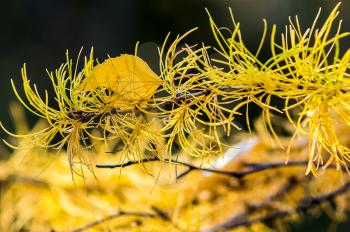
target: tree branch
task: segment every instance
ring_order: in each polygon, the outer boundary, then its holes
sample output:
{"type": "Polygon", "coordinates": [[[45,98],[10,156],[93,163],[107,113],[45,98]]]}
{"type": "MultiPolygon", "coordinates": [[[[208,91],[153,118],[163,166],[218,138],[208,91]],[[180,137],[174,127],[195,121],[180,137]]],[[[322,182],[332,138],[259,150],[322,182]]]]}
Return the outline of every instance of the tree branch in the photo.
{"type": "Polygon", "coordinates": [[[233,223],[231,224],[241,222],[246,219],[249,215],[250,214],[254,213],[260,210],[271,208],[271,202],[273,202],[282,198],[290,191],[297,186],[298,183],[301,183],[295,178],[290,178],[288,182],[279,189],[279,190],[272,194],[262,201],[258,203],[252,204],[247,205],[247,209],[241,213],[238,214],[230,218],[230,222],[233,223]]]}
{"type": "MultiPolygon", "coordinates": [[[[103,117],[103,115],[108,115],[122,113],[124,114],[132,112],[139,112],[140,110],[136,108],[135,109],[121,110],[120,110],[116,108],[112,108],[109,112],[97,113],[88,112],[80,111],[70,112],[66,115],[70,118],[85,122],[98,118],[103,117]]],[[[209,95],[212,91],[213,90],[208,87],[208,89],[201,90],[190,93],[182,94],[178,94],[173,98],[169,100],[162,102],[161,102],[156,106],[158,107],[148,107],[144,110],[149,110],[158,109],[162,107],[168,107],[173,104],[176,103],[183,101],[191,100],[197,97],[209,95]]],[[[239,89],[242,87],[234,86],[221,86],[218,90],[225,91],[230,91],[239,89]]]]}
{"type": "Polygon", "coordinates": [[[44,181],[37,178],[35,178],[28,176],[24,176],[13,174],[12,174],[3,179],[0,179],[0,186],[2,185],[16,183],[27,183],[33,185],[41,186],[43,187],[47,187],[48,185],[48,183],[44,181]]]}
{"type": "Polygon", "coordinates": [[[262,216],[251,219],[242,220],[238,220],[234,217],[223,223],[212,228],[207,230],[203,230],[203,232],[212,232],[224,230],[228,230],[244,226],[249,226],[255,223],[259,222],[263,222],[270,221],[292,215],[296,213],[302,212],[317,206],[323,203],[331,200],[337,196],[346,193],[350,188],[350,180],[343,185],[336,189],[328,193],[314,197],[307,197],[301,200],[299,204],[294,209],[290,210],[284,210],[278,211],[262,216]]]}
{"type": "MultiPolygon", "coordinates": [[[[156,108],[155,106],[145,108],[145,110],[149,110],[158,109],[162,107],[168,107],[172,105],[173,104],[183,101],[192,100],[197,97],[209,95],[212,91],[213,90],[209,87],[205,89],[184,94],[182,93],[177,94],[177,95],[169,100],[161,102],[160,101],[156,108]]],[[[97,113],[87,112],[81,111],[69,112],[67,115],[68,117],[85,122],[87,122],[95,118],[98,118],[103,116],[104,115],[108,115],[122,113],[124,114],[134,112],[140,112],[140,109],[134,108],[136,109],[121,110],[116,108],[112,108],[109,112],[97,113]]],[[[236,90],[241,90],[244,88],[241,86],[222,86],[217,89],[221,91],[226,91],[228,92],[236,90]]],[[[317,90],[317,88],[312,87],[308,87],[308,90],[317,90]]],[[[348,90],[342,89],[340,90],[343,92],[348,92],[348,90]]]]}
{"type": "Polygon", "coordinates": [[[212,173],[220,174],[229,176],[234,177],[239,179],[251,174],[266,170],[285,167],[289,167],[302,166],[306,165],[309,161],[291,161],[286,164],[285,162],[260,163],[248,164],[249,166],[245,170],[239,171],[222,170],[211,168],[207,168],[199,167],[189,163],[172,159],[166,158],[161,160],[156,157],[146,158],[138,161],[129,161],[125,163],[117,164],[99,164],[95,166],[98,168],[117,168],[129,166],[142,163],[153,162],[159,161],[162,162],[168,162],[182,165],[188,167],[188,169],[176,177],[179,179],[183,177],[189,173],[194,170],[204,171],[212,173]]]}
{"type": "Polygon", "coordinates": [[[158,214],[156,213],[151,213],[134,211],[130,211],[118,210],[117,212],[107,216],[101,219],[96,220],[83,226],[73,230],[70,232],[81,232],[96,226],[102,224],[107,221],[114,219],[121,216],[133,216],[140,217],[153,218],[158,217],[158,214]]]}

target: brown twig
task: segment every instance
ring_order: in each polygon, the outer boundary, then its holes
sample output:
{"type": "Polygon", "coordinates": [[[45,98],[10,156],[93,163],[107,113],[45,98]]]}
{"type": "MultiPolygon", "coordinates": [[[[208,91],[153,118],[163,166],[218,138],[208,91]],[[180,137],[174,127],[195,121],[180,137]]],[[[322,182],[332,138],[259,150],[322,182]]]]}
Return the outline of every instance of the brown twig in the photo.
{"type": "Polygon", "coordinates": [[[249,215],[250,214],[266,209],[271,208],[271,203],[282,198],[290,191],[297,186],[298,183],[301,183],[297,180],[294,176],[294,178],[290,178],[288,182],[282,186],[279,190],[269,196],[261,202],[247,205],[247,206],[246,210],[230,218],[231,223],[238,223],[244,221],[249,215]]]}
{"type": "Polygon", "coordinates": [[[237,178],[242,178],[245,176],[262,171],[267,170],[278,168],[286,167],[305,166],[309,161],[291,161],[286,164],[285,162],[260,163],[251,164],[247,165],[249,167],[244,170],[240,171],[222,170],[211,168],[207,168],[199,167],[189,163],[177,160],[166,158],[162,160],[156,157],[151,158],[145,158],[141,160],[135,161],[129,161],[124,163],[118,164],[99,164],[95,166],[98,168],[117,168],[129,166],[142,163],[153,162],[159,161],[162,162],[168,162],[182,165],[188,167],[186,171],[177,176],[177,179],[182,178],[190,172],[194,170],[204,171],[212,173],[220,174],[229,176],[237,178]]]}
{"type": "Polygon", "coordinates": [[[288,216],[292,215],[296,213],[302,212],[317,206],[325,202],[329,201],[338,196],[347,192],[350,188],[350,180],[343,185],[336,189],[328,193],[314,197],[307,197],[301,200],[299,204],[291,210],[282,210],[278,211],[262,216],[251,219],[241,220],[236,220],[236,216],[223,223],[212,228],[202,231],[205,232],[213,232],[217,231],[228,230],[244,226],[246,227],[258,222],[264,222],[271,221],[288,216]]]}
{"type": "Polygon", "coordinates": [[[15,183],[22,183],[27,184],[40,186],[45,187],[49,186],[48,185],[45,181],[41,180],[40,179],[31,177],[18,175],[14,174],[13,174],[3,179],[0,179],[0,185],[10,184],[15,183]]]}
{"type": "Polygon", "coordinates": [[[153,218],[158,217],[158,214],[156,213],[151,213],[134,211],[130,211],[118,210],[117,212],[107,216],[101,219],[96,220],[85,225],[76,229],[75,229],[70,232],[80,232],[84,231],[93,227],[101,224],[105,222],[121,216],[131,216],[142,217],[153,218]]]}

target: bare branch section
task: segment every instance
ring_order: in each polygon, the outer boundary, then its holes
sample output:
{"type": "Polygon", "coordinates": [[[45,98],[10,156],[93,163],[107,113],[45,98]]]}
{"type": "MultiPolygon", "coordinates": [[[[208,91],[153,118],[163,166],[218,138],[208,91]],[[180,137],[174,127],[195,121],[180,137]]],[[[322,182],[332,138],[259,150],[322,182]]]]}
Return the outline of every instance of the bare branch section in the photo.
{"type": "Polygon", "coordinates": [[[262,216],[250,219],[237,220],[237,217],[234,217],[223,223],[212,228],[207,230],[203,230],[203,232],[214,232],[218,231],[234,229],[240,227],[247,227],[255,223],[261,222],[262,223],[266,222],[273,221],[279,218],[283,218],[297,213],[303,212],[310,209],[320,205],[321,204],[330,201],[336,197],[345,193],[350,189],[350,180],[340,187],[328,193],[314,197],[309,197],[303,198],[297,206],[291,210],[282,210],[278,211],[262,216]]]}
{"type": "Polygon", "coordinates": [[[151,158],[145,158],[141,160],[135,161],[129,161],[124,163],[118,164],[100,164],[95,166],[98,168],[119,168],[138,164],[142,163],[153,162],[168,162],[177,164],[182,165],[188,167],[188,170],[185,171],[177,176],[177,180],[183,177],[189,173],[194,170],[204,171],[212,173],[220,174],[225,175],[236,178],[242,178],[248,175],[266,170],[274,169],[279,168],[301,166],[305,166],[309,161],[291,161],[287,163],[283,162],[259,163],[251,163],[247,164],[248,167],[244,170],[240,171],[220,170],[221,169],[207,168],[200,167],[189,163],[173,159],[166,158],[161,160],[155,156],[151,158]]]}
{"type": "Polygon", "coordinates": [[[300,182],[302,180],[295,178],[290,178],[289,181],[285,184],[278,190],[262,201],[258,203],[250,204],[247,205],[247,209],[241,213],[238,214],[232,217],[230,220],[233,223],[242,222],[240,221],[244,220],[249,217],[249,215],[264,209],[271,209],[271,203],[282,199],[287,195],[287,193],[294,189],[300,182]]]}
{"type": "Polygon", "coordinates": [[[144,217],[149,218],[153,218],[158,217],[158,214],[154,213],[141,212],[135,211],[130,211],[118,210],[116,213],[109,215],[108,216],[98,220],[96,220],[83,226],[73,230],[70,232],[81,232],[96,226],[99,225],[100,225],[106,222],[114,219],[118,217],[125,216],[144,217]]]}
{"type": "Polygon", "coordinates": [[[0,188],[2,184],[3,185],[9,184],[18,183],[28,184],[36,186],[47,187],[48,185],[48,183],[37,178],[30,177],[26,176],[11,174],[13,175],[6,176],[8,177],[1,179],[0,177],[0,188]]]}

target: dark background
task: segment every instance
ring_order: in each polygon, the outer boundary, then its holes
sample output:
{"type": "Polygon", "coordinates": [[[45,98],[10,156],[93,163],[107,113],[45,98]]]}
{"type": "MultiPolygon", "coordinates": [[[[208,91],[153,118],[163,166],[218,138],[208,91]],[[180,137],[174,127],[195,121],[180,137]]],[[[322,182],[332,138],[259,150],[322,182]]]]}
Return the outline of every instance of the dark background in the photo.
{"type": "MultiPolygon", "coordinates": [[[[155,70],[157,62],[157,45],[161,44],[169,31],[174,37],[198,26],[199,30],[192,34],[186,42],[199,43],[204,42],[209,45],[213,44],[213,38],[210,32],[207,15],[205,11],[206,6],[220,26],[231,26],[228,7],[232,7],[236,19],[241,22],[243,35],[247,46],[253,50],[257,48],[263,28],[262,18],[266,18],[271,29],[272,24],[277,24],[281,28],[288,23],[288,16],[299,15],[301,24],[305,28],[311,25],[319,7],[323,8],[322,20],[338,2],[329,0],[194,0],[109,0],[59,0],[55,1],[45,0],[0,0],[0,78],[1,84],[0,99],[1,103],[0,112],[0,120],[10,129],[11,123],[8,111],[9,102],[15,99],[10,83],[12,77],[19,88],[21,83],[20,70],[24,62],[27,63],[28,77],[42,89],[50,88],[45,69],[54,70],[64,61],[66,49],[70,51],[71,57],[75,57],[82,46],[86,55],[93,45],[96,58],[103,60],[107,55],[116,56],[122,53],[133,53],[136,42],[140,40],[140,49],[139,53],[155,70]]],[[[307,220],[303,225],[292,225],[292,231],[326,231],[330,221],[325,217],[316,221],[307,220]]],[[[343,21],[343,31],[350,31],[350,1],[344,0],[341,9],[340,17],[343,21]]],[[[342,43],[343,48],[349,48],[350,40],[346,39],[342,43]]],[[[348,231],[346,225],[341,225],[337,231],[348,231]]],[[[269,53],[262,53],[263,59],[268,57],[269,53]]],[[[33,123],[35,119],[28,114],[29,119],[33,123]]]]}

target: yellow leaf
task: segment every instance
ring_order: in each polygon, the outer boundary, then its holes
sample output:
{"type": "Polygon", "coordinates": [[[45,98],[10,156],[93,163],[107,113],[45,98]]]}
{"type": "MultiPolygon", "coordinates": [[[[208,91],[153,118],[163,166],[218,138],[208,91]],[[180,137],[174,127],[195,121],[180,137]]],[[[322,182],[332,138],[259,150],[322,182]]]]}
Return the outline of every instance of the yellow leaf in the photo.
{"type": "Polygon", "coordinates": [[[135,104],[141,105],[151,98],[159,86],[161,82],[160,78],[150,68],[145,61],[138,57],[133,55],[124,54],[115,58],[111,58],[96,66],[93,70],[79,86],[79,90],[88,91],[93,91],[99,88],[106,88],[113,91],[113,98],[112,102],[114,106],[122,108],[133,108],[135,104]]]}

